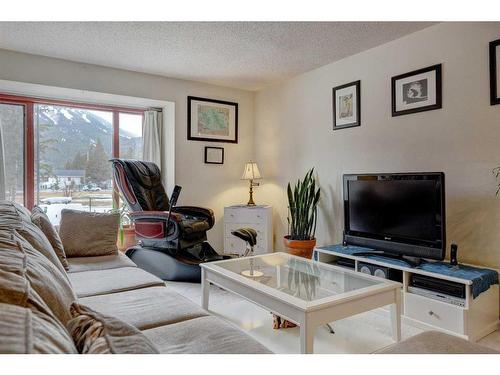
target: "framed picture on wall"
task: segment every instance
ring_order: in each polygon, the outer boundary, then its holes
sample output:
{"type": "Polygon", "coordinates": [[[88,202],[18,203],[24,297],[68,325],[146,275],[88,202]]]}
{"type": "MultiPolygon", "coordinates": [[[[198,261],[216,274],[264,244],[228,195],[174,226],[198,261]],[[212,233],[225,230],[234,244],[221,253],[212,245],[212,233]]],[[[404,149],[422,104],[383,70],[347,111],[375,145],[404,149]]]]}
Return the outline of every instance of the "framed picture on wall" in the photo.
{"type": "Polygon", "coordinates": [[[435,65],[396,76],[391,78],[392,106],[392,117],[396,116],[432,110],[442,108],[442,65],[435,65]]]}
{"type": "Polygon", "coordinates": [[[361,122],[361,109],[360,86],[360,80],[332,88],[333,119],[333,130],[360,126],[361,122]]]}
{"type": "Polygon", "coordinates": [[[498,67],[498,63],[500,60],[500,39],[498,39],[489,43],[489,51],[490,73],[490,104],[493,105],[500,104],[500,75],[498,67]]]}
{"type": "Polygon", "coordinates": [[[223,164],[224,162],[224,148],[220,147],[213,147],[207,146],[205,147],[204,158],[204,162],[207,164],[223,164]]]}
{"type": "Polygon", "coordinates": [[[187,135],[189,140],[236,143],[238,142],[238,103],[188,96],[187,121],[187,135]]]}

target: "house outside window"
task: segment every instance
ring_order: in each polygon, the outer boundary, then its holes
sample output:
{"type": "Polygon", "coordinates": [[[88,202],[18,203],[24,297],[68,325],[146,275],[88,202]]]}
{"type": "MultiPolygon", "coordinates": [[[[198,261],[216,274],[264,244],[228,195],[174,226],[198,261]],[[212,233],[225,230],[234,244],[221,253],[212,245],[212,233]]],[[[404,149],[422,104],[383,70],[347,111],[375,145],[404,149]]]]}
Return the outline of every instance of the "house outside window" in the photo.
{"type": "Polygon", "coordinates": [[[32,98],[10,96],[0,94],[0,154],[0,198],[12,200],[25,204],[29,208],[34,205],[41,206],[55,225],[59,223],[61,210],[65,208],[97,212],[107,212],[120,203],[113,181],[110,159],[114,157],[142,159],[142,135],[143,109],[120,108],[89,104],[39,100],[32,98]]]}

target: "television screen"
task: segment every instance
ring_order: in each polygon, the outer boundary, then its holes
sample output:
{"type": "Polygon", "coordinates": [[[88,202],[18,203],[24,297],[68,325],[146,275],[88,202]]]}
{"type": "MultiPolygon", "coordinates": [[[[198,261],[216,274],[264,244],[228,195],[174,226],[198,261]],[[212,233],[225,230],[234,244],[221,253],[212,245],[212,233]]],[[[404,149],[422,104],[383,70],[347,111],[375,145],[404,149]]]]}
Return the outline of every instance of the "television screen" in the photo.
{"type": "Polygon", "coordinates": [[[412,181],[349,181],[349,192],[350,202],[349,207],[350,229],[354,231],[376,234],[393,237],[405,237],[411,239],[421,239],[433,241],[437,238],[436,225],[436,208],[435,185],[434,181],[423,180],[419,181],[412,181]]]}
{"type": "MultiPolygon", "coordinates": [[[[431,174],[403,174],[381,175],[344,175],[344,192],[345,232],[350,238],[357,237],[364,239],[363,244],[371,239],[378,249],[383,249],[385,243],[397,243],[417,246],[413,248],[403,246],[397,248],[388,245],[388,250],[399,250],[398,253],[418,253],[418,247],[444,249],[444,229],[443,225],[444,217],[444,175],[440,173],[431,174]]],[[[433,257],[442,258],[441,253],[437,254],[433,257]]]]}

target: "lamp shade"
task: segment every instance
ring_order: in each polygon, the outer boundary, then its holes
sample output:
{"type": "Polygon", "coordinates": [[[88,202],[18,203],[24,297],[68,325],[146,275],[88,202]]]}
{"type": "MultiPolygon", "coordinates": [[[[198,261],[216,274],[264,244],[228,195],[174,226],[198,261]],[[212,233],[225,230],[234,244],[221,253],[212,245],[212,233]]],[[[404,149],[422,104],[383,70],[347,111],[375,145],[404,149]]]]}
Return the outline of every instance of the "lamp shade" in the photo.
{"type": "Polygon", "coordinates": [[[244,180],[249,180],[260,179],[262,178],[260,174],[260,172],[258,168],[257,163],[253,162],[250,161],[245,164],[245,167],[244,172],[241,179],[244,180]]]}

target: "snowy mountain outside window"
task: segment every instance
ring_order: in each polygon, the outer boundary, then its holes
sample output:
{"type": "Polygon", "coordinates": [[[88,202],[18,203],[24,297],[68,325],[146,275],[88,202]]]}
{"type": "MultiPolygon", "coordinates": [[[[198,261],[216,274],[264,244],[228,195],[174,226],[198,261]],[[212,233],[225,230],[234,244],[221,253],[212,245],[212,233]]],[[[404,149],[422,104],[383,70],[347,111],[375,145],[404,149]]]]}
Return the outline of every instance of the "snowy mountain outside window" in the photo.
{"type": "MultiPolygon", "coordinates": [[[[97,212],[108,212],[113,206],[113,185],[111,163],[113,144],[113,112],[42,104],[34,104],[35,139],[35,204],[42,206],[55,226],[59,223],[61,210],[65,208],[97,212]]],[[[142,115],[138,114],[118,113],[119,119],[119,157],[140,159],[142,154],[142,115]]]]}

